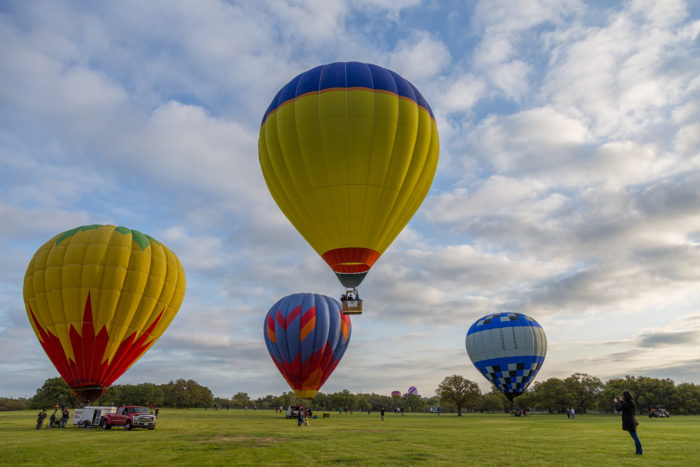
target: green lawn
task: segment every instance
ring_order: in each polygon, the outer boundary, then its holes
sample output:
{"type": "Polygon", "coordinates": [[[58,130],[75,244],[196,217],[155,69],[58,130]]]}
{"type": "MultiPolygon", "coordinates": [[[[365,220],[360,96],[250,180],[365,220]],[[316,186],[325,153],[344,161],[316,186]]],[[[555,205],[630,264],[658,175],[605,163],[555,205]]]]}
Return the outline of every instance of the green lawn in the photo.
{"type": "Polygon", "coordinates": [[[0,464],[87,465],[124,464],[159,465],[243,464],[312,465],[343,464],[380,465],[700,465],[700,417],[673,417],[669,419],[640,418],[639,434],[645,450],[644,457],[635,457],[633,442],[627,433],[622,431],[619,416],[577,416],[574,421],[562,416],[534,415],[524,418],[501,415],[451,415],[407,414],[403,416],[388,413],[382,423],[378,414],[342,414],[332,412],[330,418],[311,419],[310,427],[297,427],[297,420],[285,420],[273,411],[189,409],[185,410],[161,409],[157,429],[126,431],[115,428],[108,431],[78,428],[35,430],[36,411],[0,412],[0,464]]]}

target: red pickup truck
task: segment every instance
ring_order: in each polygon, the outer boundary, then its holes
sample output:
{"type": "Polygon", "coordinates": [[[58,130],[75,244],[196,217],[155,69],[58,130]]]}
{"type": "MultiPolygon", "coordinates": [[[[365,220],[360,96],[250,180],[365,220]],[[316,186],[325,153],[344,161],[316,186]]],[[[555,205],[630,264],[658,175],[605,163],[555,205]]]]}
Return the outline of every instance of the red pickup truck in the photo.
{"type": "Polygon", "coordinates": [[[123,426],[126,431],[136,428],[147,428],[151,430],[155,429],[156,421],[156,417],[148,411],[146,407],[140,406],[122,406],[117,409],[116,413],[108,413],[103,416],[99,425],[105,430],[109,429],[113,426],[123,426]]]}

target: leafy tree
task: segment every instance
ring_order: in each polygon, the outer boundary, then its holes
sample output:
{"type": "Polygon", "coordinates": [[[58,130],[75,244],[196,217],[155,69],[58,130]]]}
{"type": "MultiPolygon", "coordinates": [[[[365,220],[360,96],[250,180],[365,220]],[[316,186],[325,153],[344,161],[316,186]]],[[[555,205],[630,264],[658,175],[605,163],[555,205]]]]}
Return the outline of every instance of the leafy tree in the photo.
{"type": "Polygon", "coordinates": [[[78,404],[70,388],[61,377],[51,378],[46,380],[41,388],[37,389],[36,393],[29,401],[29,408],[36,409],[50,408],[56,405],[66,405],[69,407],[76,407],[78,404]]]}
{"type": "Polygon", "coordinates": [[[436,396],[431,396],[433,397],[425,398],[423,400],[424,404],[423,409],[431,407],[435,407],[439,406],[439,398],[436,396]]]}
{"type": "Polygon", "coordinates": [[[385,395],[381,395],[372,393],[370,394],[363,394],[364,398],[367,400],[370,405],[372,410],[375,411],[381,410],[382,408],[389,409],[392,405],[393,402],[391,396],[385,395]]]}
{"type": "Polygon", "coordinates": [[[441,403],[449,404],[452,403],[456,406],[458,412],[458,416],[461,416],[463,407],[467,407],[476,404],[481,393],[476,383],[458,375],[454,375],[445,378],[437,388],[436,393],[441,403]]]}
{"type": "Polygon", "coordinates": [[[673,402],[673,398],[675,391],[675,386],[672,380],[668,379],[661,379],[646,377],[637,378],[638,386],[637,402],[641,409],[649,410],[654,406],[670,406],[673,402]]]}
{"type": "Polygon", "coordinates": [[[115,385],[107,389],[102,397],[100,398],[98,403],[102,405],[141,405],[149,407],[152,404],[162,407],[164,399],[164,392],[163,385],[157,385],[153,383],[143,383],[136,385],[115,385]]]}
{"type": "Polygon", "coordinates": [[[621,396],[624,390],[627,389],[627,385],[623,379],[616,378],[608,381],[602,391],[598,396],[596,405],[599,410],[607,412],[615,413],[615,410],[613,400],[615,396],[621,396]]]}
{"type": "Polygon", "coordinates": [[[291,405],[297,405],[297,399],[295,395],[294,391],[291,390],[286,393],[282,394],[279,398],[282,407],[287,407],[291,405]]]}
{"type": "Polygon", "coordinates": [[[214,397],[213,401],[216,406],[217,404],[220,409],[229,408],[233,405],[230,399],[228,399],[220,397],[214,397]]]}
{"type": "Polygon", "coordinates": [[[412,412],[416,412],[422,410],[425,406],[425,400],[418,395],[408,394],[404,396],[405,405],[408,410],[412,412]]]}
{"type": "Polygon", "coordinates": [[[504,411],[504,402],[502,398],[495,394],[490,393],[482,395],[477,403],[477,411],[495,413],[504,411]]]}
{"type": "Polygon", "coordinates": [[[332,407],[329,407],[329,400],[328,396],[324,393],[318,392],[312,401],[312,407],[323,410],[328,410],[332,407]]]}
{"type": "Polygon", "coordinates": [[[366,411],[371,408],[371,404],[368,401],[363,394],[357,394],[355,397],[357,410],[366,411]]]}
{"type": "Polygon", "coordinates": [[[565,382],[557,378],[551,378],[543,382],[537,382],[531,387],[530,391],[532,395],[532,399],[533,407],[546,410],[551,413],[559,413],[565,411],[563,410],[572,405],[571,398],[567,393],[565,382]]]}
{"type": "Polygon", "coordinates": [[[533,391],[527,391],[515,398],[514,405],[518,406],[522,409],[530,409],[535,407],[536,401],[536,397],[533,391]]]}
{"type": "Polygon", "coordinates": [[[678,411],[685,414],[700,414],[700,386],[690,383],[681,383],[676,388],[678,404],[678,411]]]}
{"type": "Polygon", "coordinates": [[[254,403],[257,407],[266,408],[279,407],[284,405],[279,396],[270,395],[266,395],[266,396],[255,399],[254,403]]]}
{"type": "Polygon", "coordinates": [[[575,373],[564,380],[565,389],[572,406],[576,407],[578,413],[586,413],[587,410],[595,406],[597,398],[603,389],[604,385],[600,379],[586,374],[579,373],[575,373]]]}
{"type": "Polygon", "coordinates": [[[238,408],[251,407],[254,405],[247,393],[243,392],[238,392],[232,397],[231,402],[233,407],[238,408]]]}
{"type": "Polygon", "coordinates": [[[24,398],[20,398],[16,399],[10,398],[0,397],[0,411],[9,411],[24,410],[29,408],[29,401],[24,398]]]}
{"type": "Polygon", "coordinates": [[[171,381],[163,386],[164,398],[164,406],[181,408],[186,407],[192,407],[213,406],[213,395],[210,389],[200,385],[195,380],[189,380],[179,379],[176,381],[171,381]]]}
{"type": "Polygon", "coordinates": [[[346,410],[354,410],[357,408],[357,404],[355,396],[351,394],[349,390],[345,389],[343,391],[329,395],[329,401],[334,409],[341,408],[345,411],[346,410]]]}

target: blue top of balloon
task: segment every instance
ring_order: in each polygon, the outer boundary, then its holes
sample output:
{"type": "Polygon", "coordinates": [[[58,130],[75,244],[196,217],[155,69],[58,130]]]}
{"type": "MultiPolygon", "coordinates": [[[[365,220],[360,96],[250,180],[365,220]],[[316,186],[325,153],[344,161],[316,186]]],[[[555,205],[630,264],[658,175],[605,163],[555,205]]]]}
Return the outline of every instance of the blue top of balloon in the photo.
{"type": "Polygon", "coordinates": [[[491,329],[507,327],[527,326],[536,327],[541,327],[541,325],[532,318],[526,315],[512,312],[506,313],[496,313],[485,316],[474,323],[470,328],[467,335],[480,331],[491,329]]]}
{"type": "Polygon", "coordinates": [[[408,81],[395,72],[373,64],[354,62],[336,62],[329,64],[318,66],[298,75],[282,88],[275,97],[265,113],[262,122],[264,123],[268,115],[286,102],[293,100],[305,94],[335,89],[363,88],[376,91],[387,92],[412,100],[428,111],[432,118],[434,118],[432,111],[426,100],[416,88],[408,81]]]}

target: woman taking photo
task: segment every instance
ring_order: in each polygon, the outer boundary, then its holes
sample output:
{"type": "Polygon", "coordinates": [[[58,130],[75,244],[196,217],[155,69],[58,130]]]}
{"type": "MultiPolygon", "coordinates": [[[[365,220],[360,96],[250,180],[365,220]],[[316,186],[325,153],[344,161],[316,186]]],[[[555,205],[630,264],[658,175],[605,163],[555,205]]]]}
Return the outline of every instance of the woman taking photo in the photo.
{"type": "Polygon", "coordinates": [[[613,400],[615,404],[615,407],[618,412],[622,412],[622,429],[629,432],[635,443],[636,455],[642,455],[642,446],[637,434],[637,430],[636,429],[638,424],[635,417],[636,405],[630,392],[626,390],[623,393],[623,397],[616,396],[613,400]]]}

